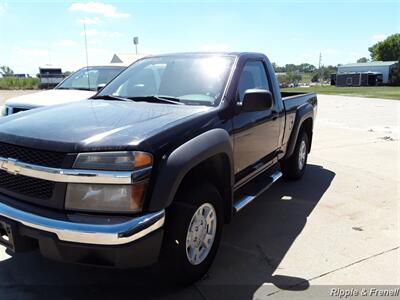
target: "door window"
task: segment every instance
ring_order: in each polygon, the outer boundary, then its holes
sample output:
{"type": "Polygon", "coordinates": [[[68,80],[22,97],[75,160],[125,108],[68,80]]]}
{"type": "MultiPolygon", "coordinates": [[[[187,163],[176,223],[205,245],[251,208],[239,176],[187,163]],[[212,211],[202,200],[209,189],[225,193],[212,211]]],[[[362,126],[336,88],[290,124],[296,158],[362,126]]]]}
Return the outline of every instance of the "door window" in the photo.
{"type": "Polygon", "coordinates": [[[270,90],[268,82],[264,65],[261,61],[252,61],[246,63],[242,71],[241,76],[239,82],[238,90],[239,94],[239,101],[242,102],[246,90],[251,89],[259,89],[270,90]]]}

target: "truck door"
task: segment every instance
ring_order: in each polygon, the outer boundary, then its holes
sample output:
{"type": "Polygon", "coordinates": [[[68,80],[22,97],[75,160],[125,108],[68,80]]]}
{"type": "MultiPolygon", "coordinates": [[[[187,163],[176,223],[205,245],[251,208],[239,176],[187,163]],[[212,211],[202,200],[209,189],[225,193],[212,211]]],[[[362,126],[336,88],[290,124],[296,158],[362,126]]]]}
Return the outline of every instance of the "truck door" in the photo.
{"type": "MultiPolygon", "coordinates": [[[[254,112],[237,112],[233,119],[233,128],[235,173],[246,172],[246,167],[254,167],[255,164],[264,163],[269,160],[268,157],[272,156],[278,147],[279,133],[279,125],[276,99],[274,99],[274,104],[272,109],[254,112]]],[[[237,89],[237,102],[242,102],[246,90],[256,88],[269,90],[273,93],[271,86],[271,82],[268,77],[266,67],[262,60],[248,60],[245,64],[242,70],[237,89]]]]}

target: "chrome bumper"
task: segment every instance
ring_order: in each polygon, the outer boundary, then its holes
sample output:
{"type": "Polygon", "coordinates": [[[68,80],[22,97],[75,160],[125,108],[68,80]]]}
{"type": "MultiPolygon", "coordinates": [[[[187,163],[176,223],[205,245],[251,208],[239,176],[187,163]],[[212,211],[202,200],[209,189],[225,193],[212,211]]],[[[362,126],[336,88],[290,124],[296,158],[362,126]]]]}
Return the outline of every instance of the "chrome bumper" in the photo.
{"type": "Polygon", "coordinates": [[[35,165],[18,161],[18,160],[8,158],[0,157],[0,169],[14,175],[21,175],[44,180],[56,182],[75,183],[100,184],[131,184],[143,178],[143,176],[147,174],[151,171],[151,167],[141,169],[134,171],[101,171],[91,170],[69,169],[54,168],[35,165]]]}
{"type": "Polygon", "coordinates": [[[53,219],[26,212],[12,207],[0,202],[0,216],[13,220],[28,227],[56,234],[59,240],[69,242],[99,245],[120,245],[129,243],[139,239],[160,228],[164,225],[165,215],[165,211],[163,210],[157,212],[151,213],[137,217],[125,222],[113,224],[101,223],[103,224],[91,224],[53,219]]]}

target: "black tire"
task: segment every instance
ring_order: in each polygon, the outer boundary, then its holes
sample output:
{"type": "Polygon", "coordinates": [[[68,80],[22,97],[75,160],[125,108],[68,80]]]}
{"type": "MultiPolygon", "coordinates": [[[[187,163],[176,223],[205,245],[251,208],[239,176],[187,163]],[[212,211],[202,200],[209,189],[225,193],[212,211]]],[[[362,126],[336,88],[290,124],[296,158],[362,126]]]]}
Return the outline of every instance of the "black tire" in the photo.
{"type": "Polygon", "coordinates": [[[201,279],[208,271],[215,257],[220,242],[223,222],[223,209],[221,196],[215,186],[207,182],[194,182],[185,188],[180,190],[171,205],[166,212],[166,217],[165,230],[160,263],[164,276],[170,283],[180,285],[186,285],[191,284],[201,279]],[[216,228],[214,240],[208,254],[201,263],[195,265],[190,262],[186,252],[186,240],[190,223],[195,212],[205,203],[211,204],[215,210],[216,216],[216,228]]]}
{"type": "Polygon", "coordinates": [[[306,169],[307,164],[307,160],[309,148],[309,138],[306,132],[302,131],[299,135],[294,151],[292,155],[281,162],[281,168],[283,175],[284,179],[294,180],[298,180],[303,176],[306,169]],[[300,150],[302,142],[304,142],[306,148],[305,155],[305,159],[301,168],[299,161],[300,150]]]}

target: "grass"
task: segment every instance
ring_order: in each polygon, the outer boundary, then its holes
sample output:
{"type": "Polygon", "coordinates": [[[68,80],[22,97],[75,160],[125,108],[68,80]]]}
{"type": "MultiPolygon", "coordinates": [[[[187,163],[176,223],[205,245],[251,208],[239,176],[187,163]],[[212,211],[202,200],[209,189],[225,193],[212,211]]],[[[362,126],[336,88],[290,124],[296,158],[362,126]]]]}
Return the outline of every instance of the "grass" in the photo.
{"type": "Polygon", "coordinates": [[[0,89],[14,90],[17,89],[37,89],[39,85],[39,79],[37,78],[27,78],[7,77],[2,77],[4,78],[0,78],[0,89]]]}
{"type": "Polygon", "coordinates": [[[351,96],[355,96],[371,98],[376,98],[389,99],[400,100],[400,87],[389,86],[371,87],[347,87],[325,86],[311,86],[308,88],[299,87],[293,88],[286,88],[282,91],[293,92],[314,92],[320,94],[342,95],[351,96]]]}

